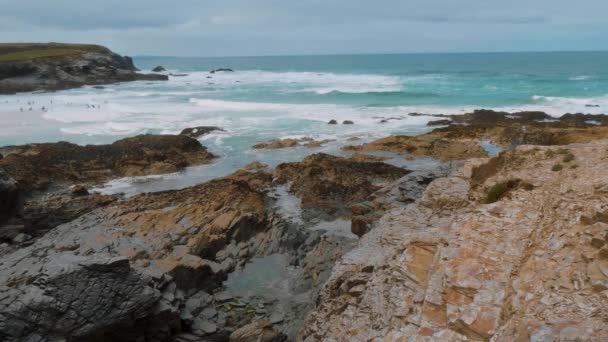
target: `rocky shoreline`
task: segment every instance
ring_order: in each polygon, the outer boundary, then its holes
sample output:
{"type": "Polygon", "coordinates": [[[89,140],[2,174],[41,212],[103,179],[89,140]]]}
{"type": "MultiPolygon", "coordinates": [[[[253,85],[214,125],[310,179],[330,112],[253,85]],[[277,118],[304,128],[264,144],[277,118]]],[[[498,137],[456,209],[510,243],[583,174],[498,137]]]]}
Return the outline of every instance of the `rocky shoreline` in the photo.
{"type": "Polygon", "coordinates": [[[167,75],[137,73],[138,70],[130,57],[119,55],[102,46],[77,44],[43,43],[0,43],[0,94],[13,94],[21,92],[46,91],[54,91],[81,87],[85,85],[101,85],[121,82],[140,81],[155,81],[168,80],[167,75]]]}
{"type": "MultiPolygon", "coordinates": [[[[189,166],[207,163],[215,158],[196,138],[220,127],[196,127],[184,130],[181,135],[147,135],[124,139],[109,145],[85,146],[63,143],[2,147],[0,154],[0,339],[8,341],[100,340],[125,341],[352,341],[420,339],[450,341],[522,339],[601,340],[608,338],[605,312],[608,305],[608,241],[605,203],[607,199],[608,119],[602,115],[565,115],[555,120],[540,112],[506,113],[479,110],[466,115],[442,116],[439,128],[418,136],[393,136],[358,145],[342,147],[348,157],[315,153],[298,162],[281,164],[271,169],[257,162],[230,175],[184,189],[141,194],[133,197],[89,193],[88,188],[114,178],[175,172],[189,166]],[[390,155],[437,160],[428,169],[412,171],[385,162],[390,155]],[[490,141],[503,151],[489,158],[485,142],[490,141]]],[[[307,138],[268,142],[251,148],[291,148],[318,142],[307,138]]]]}

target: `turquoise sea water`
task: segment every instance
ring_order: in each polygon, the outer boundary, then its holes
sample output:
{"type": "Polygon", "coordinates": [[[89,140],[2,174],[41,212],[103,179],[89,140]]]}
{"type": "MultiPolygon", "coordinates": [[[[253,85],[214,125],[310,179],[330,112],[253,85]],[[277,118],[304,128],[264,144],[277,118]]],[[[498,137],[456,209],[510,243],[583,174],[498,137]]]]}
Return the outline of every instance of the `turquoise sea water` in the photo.
{"type": "Polygon", "coordinates": [[[134,61],[143,72],[161,64],[174,74],[187,74],[187,76],[170,76],[169,82],[138,82],[107,86],[103,89],[85,88],[53,93],[0,96],[0,145],[64,140],[80,143],[108,143],[123,137],[144,133],[176,133],[187,126],[212,125],[223,127],[227,131],[203,137],[202,142],[221,157],[214,165],[194,168],[181,174],[149,179],[115,183],[113,189],[145,191],[184,186],[229,172],[253,160],[261,160],[272,165],[282,161],[296,160],[312,152],[338,152],[340,144],[355,136],[367,140],[396,133],[417,134],[428,130],[425,125],[429,118],[407,116],[410,112],[429,113],[459,113],[478,108],[490,108],[510,111],[525,110],[543,110],[556,117],[568,112],[603,113],[608,107],[608,52],[557,52],[549,53],[426,54],[207,58],[175,58],[141,57],[134,61]],[[337,141],[319,149],[298,148],[280,151],[257,151],[250,148],[252,144],[277,138],[303,136],[337,141]],[[330,119],[355,121],[354,125],[326,125],[330,119]],[[236,72],[211,74],[207,71],[220,67],[233,68],[236,72]],[[382,117],[402,118],[380,124],[382,117]]]}

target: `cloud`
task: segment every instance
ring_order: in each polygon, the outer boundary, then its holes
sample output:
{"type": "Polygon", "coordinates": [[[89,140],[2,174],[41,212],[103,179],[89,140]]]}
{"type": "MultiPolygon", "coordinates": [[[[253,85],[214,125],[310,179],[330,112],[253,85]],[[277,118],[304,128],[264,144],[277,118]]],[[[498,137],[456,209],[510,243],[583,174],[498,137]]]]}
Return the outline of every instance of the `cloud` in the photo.
{"type": "Polygon", "coordinates": [[[527,49],[535,44],[528,41],[535,40],[543,46],[580,48],[582,41],[590,47],[602,48],[600,41],[593,43],[592,38],[608,33],[605,16],[608,11],[608,0],[587,0],[583,3],[563,0],[500,0],[384,0],[376,1],[350,0],[302,0],[296,1],[274,0],[181,0],[177,1],[155,0],[105,0],[101,3],[72,0],[0,0],[0,41],[83,41],[104,44],[131,54],[187,55],[222,55],[368,52],[484,50],[501,48],[508,50],[527,49]],[[529,37],[524,45],[522,35],[529,37]]]}

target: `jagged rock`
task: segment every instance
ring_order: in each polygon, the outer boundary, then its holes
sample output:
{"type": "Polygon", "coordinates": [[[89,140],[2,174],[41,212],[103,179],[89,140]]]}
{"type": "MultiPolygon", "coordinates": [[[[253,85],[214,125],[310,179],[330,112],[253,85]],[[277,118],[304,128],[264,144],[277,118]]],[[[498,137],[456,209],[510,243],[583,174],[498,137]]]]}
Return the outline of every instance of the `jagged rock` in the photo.
{"type": "Polygon", "coordinates": [[[401,168],[378,162],[359,162],[320,153],[306,157],[301,162],[280,164],[275,170],[275,175],[279,183],[291,183],[290,191],[302,199],[302,208],[317,208],[328,212],[344,210],[353,204],[364,200],[372,193],[379,188],[379,184],[383,181],[392,181],[410,172],[401,168]]]}
{"type": "Polygon", "coordinates": [[[351,160],[361,162],[381,162],[390,159],[389,157],[379,156],[374,155],[355,152],[348,158],[351,160]]]}
{"type": "Polygon", "coordinates": [[[237,330],[230,335],[230,342],[282,342],[287,340],[287,337],[275,328],[271,322],[267,321],[256,321],[237,330]]]}
{"type": "Polygon", "coordinates": [[[134,137],[123,139],[108,145],[92,145],[82,146],[66,142],[12,146],[3,149],[10,151],[0,162],[0,167],[4,167],[5,171],[15,179],[21,189],[43,189],[56,182],[65,182],[69,183],[82,182],[101,182],[114,177],[129,176],[137,176],[173,172],[177,171],[187,166],[209,162],[214,156],[210,153],[196,140],[186,136],[158,135],[142,135],[134,137]]]}
{"type": "Polygon", "coordinates": [[[201,136],[205,135],[214,131],[224,131],[223,129],[215,126],[197,126],[199,127],[187,128],[182,130],[180,134],[181,135],[185,135],[193,138],[197,138],[201,136]]]}
{"type": "Polygon", "coordinates": [[[438,126],[449,125],[453,122],[452,121],[447,119],[442,119],[444,120],[433,120],[428,122],[427,125],[428,126],[438,126]]]}
{"type": "Polygon", "coordinates": [[[0,167],[0,223],[1,223],[10,217],[12,217],[18,208],[19,200],[19,192],[16,181],[0,167]]]}
{"type": "Polygon", "coordinates": [[[302,146],[310,148],[319,147],[326,143],[334,141],[329,139],[323,140],[315,140],[308,137],[302,138],[294,138],[276,139],[269,142],[256,144],[252,147],[255,149],[276,149],[287,148],[291,147],[302,146]]]}
{"type": "Polygon", "coordinates": [[[159,66],[154,67],[152,70],[152,72],[163,72],[167,70],[162,66],[159,65],[159,66]]]}
{"type": "Polygon", "coordinates": [[[406,153],[412,156],[431,156],[443,160],[457,160],[487,156],[486,152],[476,140],[468,139],[450,139],[440,138],[430,135],[423,135],[419,136],[392,136],[380,139],[373,142],[357,146],[345,146],[343,149],[353,151],[386,151],[396,153],[406,153]]]}
{"type": "MultiPolygon", "coordinates": [[[[0,268],[0,292],[3,299],[0,303],[0,337],[6,341],[23,341],[28,340],[49,341],[61,338],[85,340],[93,336],[112,336],[112,326],[121,326],[124,334],[140,320],[149,318],[160,298],[160,293],[155,289],[147,285],[148,281],[130,268],[129,262],[126,258],[106,257],[99,256],[93,257],[56,253],[49,249],[45,261],[27,257],[28,250],[19,251],[5,260],[11,261],[8,267],[6,262],[0,268]]],[[[119,340],[127,340],[124,335],[119,340]]],[[[165,321],[165,326],[171,322],[165,321]]]]}
{"type": "Polygon", "coordinates": [[[550,167],[563,156],[547,147],[523,146],[508,154],[489,159],[471,159],[449,177],[434,179],[414,204],[390,209],[360,241],[358,247],[343,257],[334,268],[318,301],[319,305],[308,317],[299,339],[308,341],[384,339],[394,341],[410,339],[447,341],[510,340],[604,340],[608,338],[604,312],[608,304],[605,294],[608,289],[608,262],[600,253],[605,247],[608,216],[604,203],[608,200],[605,172],[608,162],[606,155],[608,140],[563,147],[576,156],[577,168],[555,173],[550,167]],[[520,179],[535,185],[532,189],[516,189],[495,203],[485,204],[488,188],[510,179],[520,179]]]}
{"type": "Polygon", "coordinates": [[[141,80],[166,80],[169,78],[163,75],[139,74],[130,57],[123,57],[116,54],[104,47],[96,45],[68,44],[50,43],[46,44],[24,43],[6,43],[0,45],[0,94],[9,94],[21,92],[57,90],[75,88],[85,85],[96,85],[141,80]]]}
{"type": "MultiPolygon", "coordinates": [[[[266,208],[265,193],[250,188],[244,175],[233,179],[229,177],[181,190],[139,195],[91,212],[71,222],[58,226],[28,246],[4,255],[0,268],[0,336],[2,340],[17,341],[37,338],[42,341],[60,338],[87,340],[93,336],[109,340],[128,341],[151,337],[168,341],[172,335],[180,331],[180,320],[182,303],[190,315],[198,314],[212,299],[200,289],[217,287],[231,268],[219,268],[213,260],[216,254],[232,241],[237,243],[251,239],[272,227],[266,208]],[[195,293],[186,304],[183,294],[195,293]]],[[[219,328],[215,323],[204,321],[195,327],[203,334],[214,334],[219,328]]],[[[270,175],[248,173],[248,178],[271,182],[270,175]]]]}
{"type": "Polygon", "coordinates": [[[258,161],[254,161],[244,166],[244,168],[242,169],[249,171],[255,171],[264,169],[268,167],[268,165],[260,162],[258,161]]]}

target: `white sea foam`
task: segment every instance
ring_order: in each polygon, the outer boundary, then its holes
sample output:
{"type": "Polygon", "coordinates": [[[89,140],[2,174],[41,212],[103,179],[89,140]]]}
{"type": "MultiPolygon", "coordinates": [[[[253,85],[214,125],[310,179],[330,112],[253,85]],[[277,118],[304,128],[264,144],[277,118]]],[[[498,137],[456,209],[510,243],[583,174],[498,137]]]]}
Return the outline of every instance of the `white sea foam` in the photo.
{"type": "Polygon", "coordinates": [[[574,81],[582,81],[589,80],[597,78],[596,76],[588,75],[577,75],[579,76],[574,76],[569,78],[569,80],[574,81]]]}
{"type": "Polygon", "coordinates": [[[171,81],[176,83],[207,84],[213,83],[213,86],[222,88],[231,87],[238,83],[242,86],[254,85],[261,86],[278,86],[285,92],[311,92],[319,94],[325,94],[333,92],[352,93],[383,92],[389,92],[400,91],[404,89],[403,83],[400,77],[388,75],[370,74],[343,74],[323,72],[275,72],[256,70],[249,71],[239,71],[231,73],[217,73],[212,75],[206,72],[196,72],[184,77],[172,78],[171,81]]]}

